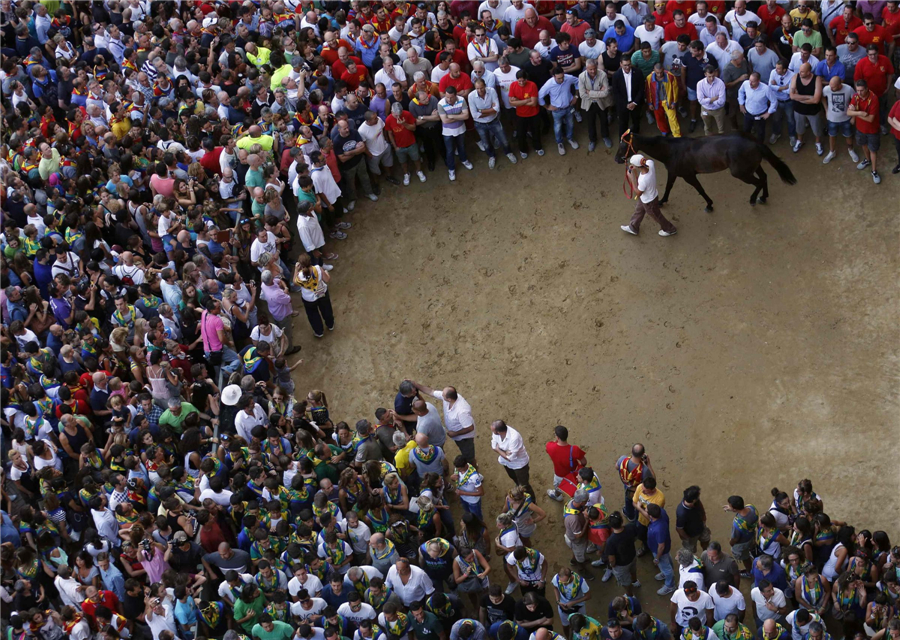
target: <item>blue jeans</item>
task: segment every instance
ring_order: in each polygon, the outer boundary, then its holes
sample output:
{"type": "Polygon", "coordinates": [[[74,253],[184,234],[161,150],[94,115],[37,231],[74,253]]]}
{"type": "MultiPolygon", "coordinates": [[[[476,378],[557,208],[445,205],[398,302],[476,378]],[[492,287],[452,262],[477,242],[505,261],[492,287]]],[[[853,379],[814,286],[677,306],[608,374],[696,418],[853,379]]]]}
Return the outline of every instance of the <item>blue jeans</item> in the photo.
{"type": "Polygon", "coordinates": [[[785,118],[787,121],[789,137],[796,137],[796,129],[794,117],[794,110],[792,100],[786,100],[782,101],[778,101],[778,108],[772,116],[772,134],[782,135],[782,123],[785,118]]]}
{"type": "Polygon", "coordinates": [[[456,167],[455,156],[455,151],[458,150],[460,159],[463,163],[468,160],[465,149],[465,142],[464,144],[465,134],[455,136],[443,136],[445,147],[445,158],[449,171],[455,171],[456,167]]]}
{"type": "MultiPolygon", "coordinates": [[[[221,369],[229,374],[234,373],[238,368],[241,363],[239,355],[227,346],[223,346],[222,355],[222,360],[221,369]]],[[[205,352],[205,357],[209,362],[210,356],[210,352],[205,352]]]]}
{"type": "Polygon", "coordinates": [[[481,142],[485,145],[488,156],[492,158],[495,157],[495,151],[491,140],[496,137],[503,148],[504,153],[508,154],[512,152],[502,126],[499,117],[488,123],[483,123],[475,122],[475,128],[479,135],[481,142]]]}
{"type": "Polygon", "coordinates": [[[480,499],[477,503],[471,504],[463,500],[460,500],[460,503],[464,511],[471,513],[476,516],[480,519],[483,519],[482,510],[482,504],[480,499]]]}
{"type": "Polygon", "coordinates": [[[637,512],[633,504],[634,488],[629,487],[625,487],[625,500],[623,506],[623,514],[628,521],[636,522],[637,518],[637,512]]]}
{"type": "Polygon", "coordinates": [[[559,108],[552,112],[553,120],[553,125],[555,137],[558,144],[563,144],[568,139],[572,139],[574,134],[574,107],[567,107],[565,108],[559,108]]]}
{"type": "MultiPolygon", "coordinates": [[[[661,573],[664,575],[665,579],[664,583],[667,588],[676,587],[676,578],[671,557],[669,553],[666,553],[658,557],[658,567],[661,573]]],[[[655,551],[653,554],[655,559],[657,557],[655,551]]]]}

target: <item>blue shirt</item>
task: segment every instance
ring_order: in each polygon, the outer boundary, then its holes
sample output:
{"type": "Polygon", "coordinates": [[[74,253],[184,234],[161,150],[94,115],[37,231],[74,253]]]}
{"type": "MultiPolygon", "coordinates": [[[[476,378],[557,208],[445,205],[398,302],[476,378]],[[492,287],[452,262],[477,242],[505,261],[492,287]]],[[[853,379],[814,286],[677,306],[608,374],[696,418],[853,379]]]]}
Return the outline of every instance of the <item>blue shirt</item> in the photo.
{"type": "Polygon", "coordinates": [[[328,605],[333,607],[336,609],[342,604],[348,601],[347,598],[350,591],[346,587],[342,588],[340,595],[333,593],[332,586],[330,583],[324,586],[321,592],[321,598],[325,600],[328,605]]]}
{"type": "Polygon", "coordinates": [[[823,82],[827,83],[834,77],[844,78],[846,70],[842,62],[841,63],[838,59],[833,66],[829,67],[826,60],[821,60],[816,67],[814,71],[815,75],[823,78],[823,82]]]}
{"type": "Polygon", "coordinates": [[[753,564],[752,574],[754,581],[754,587],[758,587],[760,580],[765,579],[772,583],[773,586],[785,592],[789,589],[785,570],[781,566],[777,561],[773,563],[773,568],[767,575],[763,575],[755,561],[753,564]]]}
{"type": "Polygon", "coordinates": [[[0,511],[0,517],[2,517],[2,522],[0,522],[0,538],[2,538],[4,542],[11,542],[15,548],[21,547],[21,539],[17,528],[13,523],[11,519],[5,511],[0,511]]]}
{"type": "Polygon", "coordinates": [[[98,566],[103,584],[106,589],[113,592],[122,602],[125,598],[125,583],[123,575],[116,566],[110,563],[109,570],[105,571],[98,566]]]}
{"type": "Polygon", "coordinates": [[[551,105],[558,108],[566,108],[571,104],[573,95],[572,89],[577,83],[577,77],[569,75],[563,75],[563,82],[557,82],[555,77],[551,77],[541,88],[539,92],[539,104],[544,105],[545,99],[549,96],[551,105]]]}
{"type": "Polygon", "coordinates": [[[634,28],[627,24],[625,26],[625,33],[621,35],[617,33],[614,26],[610,27],[605,33],[602,39],[605,43],[610,37],[615,38],[618,44],[618,49],[624,53],[629,51],[633,48],[635,39],[634,34],[634,28]]]}
{"type": "Polygon", "coordinates": [[[742,83],[738,93],[738,100],[739,104],[745,106],[748,114],[755,116],[761,115],[767,111],[773,114],[777,108],[777,101],[771,98],[768,87],[760,81],[756,89],[752,89],[749,79],[742,83]]]}
{"type": "Polygon", "coordinates": [[[664,544],[663,554],[669,553],[671,546],[671,536],[669,530],[669,519],[666,511],[663,508],[660,518],[650,523],[648,528],[647,539],[647,547],[656,558],[659,544],[664,544]]]}

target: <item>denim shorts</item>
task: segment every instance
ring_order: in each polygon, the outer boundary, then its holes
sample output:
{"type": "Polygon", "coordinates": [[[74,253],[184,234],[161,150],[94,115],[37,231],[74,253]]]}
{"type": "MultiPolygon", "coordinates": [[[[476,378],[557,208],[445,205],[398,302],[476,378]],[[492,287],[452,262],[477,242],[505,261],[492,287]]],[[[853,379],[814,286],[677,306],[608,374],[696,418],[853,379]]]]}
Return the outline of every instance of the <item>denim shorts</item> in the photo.
{"type": "Polygon", "coordinates": [[[869,134],[863,133],[857,130],[856,133],[856,142],[861,146],[865,146],[872,152],[877,152],[880,148],[880,134],[878,133],[869,134]]]}
{"type": "Polygon", "coordinates": [[[695,89],[691,89],[690,87],[687,87],[687,92],[688,100],[692,102],[696,102],[697,100],[697,93],[695,89]]]}
{"type": "Polygon", "coordinates": [[[843,122],[835,122],[827,121],[828,136],[835,137],[839,134],[846,138],[850,138],[853,137],[853,127],[850,120],[843,122]]]}

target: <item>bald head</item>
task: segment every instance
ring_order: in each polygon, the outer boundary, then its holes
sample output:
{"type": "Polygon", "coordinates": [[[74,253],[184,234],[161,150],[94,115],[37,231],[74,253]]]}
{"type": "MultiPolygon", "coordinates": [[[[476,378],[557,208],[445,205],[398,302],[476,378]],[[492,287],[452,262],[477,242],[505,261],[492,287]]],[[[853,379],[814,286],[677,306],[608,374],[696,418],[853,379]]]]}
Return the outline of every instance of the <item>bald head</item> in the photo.
{"type": "Polygon", "coordinates": [[[418,433],[415,437],[415,440],[418,447],[423,449],[429,446],[429,441],[428,436],[422,433],[418,433]]]}

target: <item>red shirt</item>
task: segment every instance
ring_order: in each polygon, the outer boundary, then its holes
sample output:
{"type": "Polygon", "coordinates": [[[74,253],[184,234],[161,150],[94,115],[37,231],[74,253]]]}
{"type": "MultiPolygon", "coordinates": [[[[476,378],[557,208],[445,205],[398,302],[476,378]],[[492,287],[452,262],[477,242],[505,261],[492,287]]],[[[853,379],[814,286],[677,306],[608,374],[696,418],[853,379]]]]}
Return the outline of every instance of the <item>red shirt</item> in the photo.
{"type": "Polygon", "coordinates": [[[333,48],[323,48],[320,55],[326,62],[329,66],[333,66],[339,59],[338,54],[338,48],[345,47],[350,51],[354,51],[354,46],[341,38],[334,44],[333,48]]]}
{"type": "Polygon", "coordinates": [[[105,606],[113,612],[117,612],[118,597],[113,592],[105,590],[98,590],[98,602],[92,602],[85,600],[82,604],[82,609],[85,615],[90,618],[92,623],[96,626],[96,622],[94,615],[97,607],[101,606],[105,606]]]}
{"type": "Polygon", "coordinates": [[[375,28],[376,33],[380,34],[383,33],[387,33],[391,29],[392,25],[392,21],[390,15],[386,15],[383,21],[378,21],[377,16],[373,16],[369,23],[375,28]]]}
{"type": "Polygon", "coordinates": [[[786,12],[781,6],[775,5],[774,9],[770,10],[767,4],[763,4],[756,12],[762,22],[761,31],[771,34],[780,26],[781,18],[786,12]]]}
{"type": "MultiPolygon", "coordinates": [[[[900,101],[896,101],[893,105],[889,113],[889,118],[893,118],[900,121],[900,101]]],[[[900,139],[900,129],[895,128],[891,126],[891,131],[895,138],[900,139]]]]}
{"type": "Polygon", "coordinates": [[[858,62],[855,68],[854,81],[862,79],[866,81],[869,89],[879,97],[888,89],[887,84],[888,78],[894,71],[893,67],[889,59],[883,55],[879,55],[877,60],[874,64],[870,61],[868,55],[858,62]]]}
{"type": "MultiPolygon", "coordinates": [[[[538,96],[539,90],[536,84],[531,81],[526,81],[525,85],[521,86],[518,81],[511,83],[509,90],[509,97],[519,100],[523,100],[538,96]]],[[[516,115],[522,117],[532,117],[537,115],[541,109],[538,105],[532,106],[516,106],[516,115]]]]}
{"type": "Polygon", "coordinates": [[[658,11],[654,11],[652,15],[656,18],[656,24],[664,29],[670,24],[674,23],[674,17],[670,11],[666,11],[662,14],[658,13],[658,11]]]}
{"type": "Polygon", "coordinates": [[[355,91],[359,86],[361,81],[366,81],[368,77],[368,74],[365,67],[357,64],[355,73],[351,73],[348,68],[339,78],[345,82],[346,82],[351,91],[355,91]]]}
{"type": "Polygon", "coordinates": [[[859,117],[855,117],[855,124],[858,131],[865,134],[876,134],[880,133],[879,113],[879,106],[878,97],[870,90],[868,96],[864,101],[857,92],[852,96],[850,104],[851,109],[862,111],[869,115],[874,115],[872,122],[868,122],[859,117]]]}
{"type": "Polygon", "coordinates": [[[208,172],[213,173],[217,175],[221,173],[220,163],[219,160],[224,147],[216,147],[214,150],[206,153],[202,156],[199,162],[208,172]]]}
{"type": "Polygon", "coordinates": [[[553,463],[554,473],[557,477],[564,477],[575,471],[578,466],[578,460],[585,458],[585,452],[575,445],[560,445],[555,442],[548,442],[546,445],[546,451],[553,463]]]}
{"type": "MultiPolygon", "coordinates": [[[[397,147],[402,148],[407,148],[415,144],[415,136],[414,132],[407,129],[392,114],[387,117],[385,122],[385,126],[392,134],[397,147]]],[[[415,119],[410,112],[404,110],[401,115],[401,119],[410,125],[415,124],[415,119]]]]}
{"type": "Polygon", "coordinates": [[[686,17],[696,12],[696,2],[693,0],[669,0],[666,4],[666,12],[671,13],[676,10],[680,10],[684,13],[686,17]]]}
{"type": "MultiPolygon", "coordinates": [[[[470,65],[466,54],[462,48],[457,47],[451,55],[451,63],[454,62],[459,65],[462,71],[468,72],[470,65]]],[[[441,50],[438,54],[436,60],[441,55],[439,54],[446,50],[441,50]]]]}
{"type": "MultiPolygon", "coordinates": [[[[340,78],[347,70],[347,66],[342,62],[340,60],[336,60],[332,65],[332,76],[336,78],[340,78]]],[[[366,69],[362,62],[361,59],[355,56],[349,56],[348,59],[353,61],[358,65],[356,67],[366,69]]]]}
{"type": "Polygon", "coordinates": [[[859,44],[865,49],[870,44],[875,44],[879,49],[879,54],[883,54],[884,50],[885,42],[890,35],[883,26],[876,24],[871,32],[864,26],[859,27],[853,31],[859,36],[859,44]]]}
{"type": "Polygon", "coordinates": [[[894,40],[900,40],[900,10],[894,13],[889,12],[889,7],[886,6],[883,10],[882,15],[883,22],[888,34],[893,36],[894,40]]]}
{"type": "Polygon", "coordinates": [[[215,553],[222,542],[227,542],[220,526],[214,519],[210,519],[207,525],[200,528],[200,546],[208,553],[215,553]]]}
{"type": "Polygon", "coordinates": [[[582,19],[579,23],[573,26],[567,22],[561,27],[560,31],[569,34],[571,37],[571,46],[577,49],[580,44],[584,41],[584,34],[592,26],[587,22],[582,19]]]}
{"type": "Polygon", "coordinates": [[[545,17],[539,16],[534,27],[528,25],[524,18],[521,18],[516,24],[515,34],[526,48],[533,48],[540,39],[539,35],[541,31],[547,30],[552,38],[556,35],[556,30],[552,23],[545,17]]]}
{"type": "Polygon", "coordinates": [[[439,84],[440,93],[445,93],[448,86],[453,86],[459,92],[473,89],[473,85],[470,76],[464,72],[460,72],[460,76],[454,79],[449,73],[442,78],[439,84]]]}
{"type": "Polygon", "coordinates": [[[854,32],[858,28],[864,28],[862,20],[855,15],[852,16],[849,22],[844,19],[843,14],[833,19],[829,25],[829,31],[834,33],[836,44],[838,46],[845,43],[846,37],[850,32],[854,32]]]}
{"type": "Polygon", "coordinates": [[[338,166],[338,162],[336,156],[333,149],[325,156],[326,164],[330,170],[335,181],[339,183],[341,176],[338,166]]]}
{"type": "Polygon", "coordinates": [[[665,41],[676,41],[678,37],[683,34],[689,36],[692,41],[697,40],[698,36],[696,28],[692,23],[685,21],[684,26],[680,28],[673,22],[665,27],[664,31],[665,41]]]}

